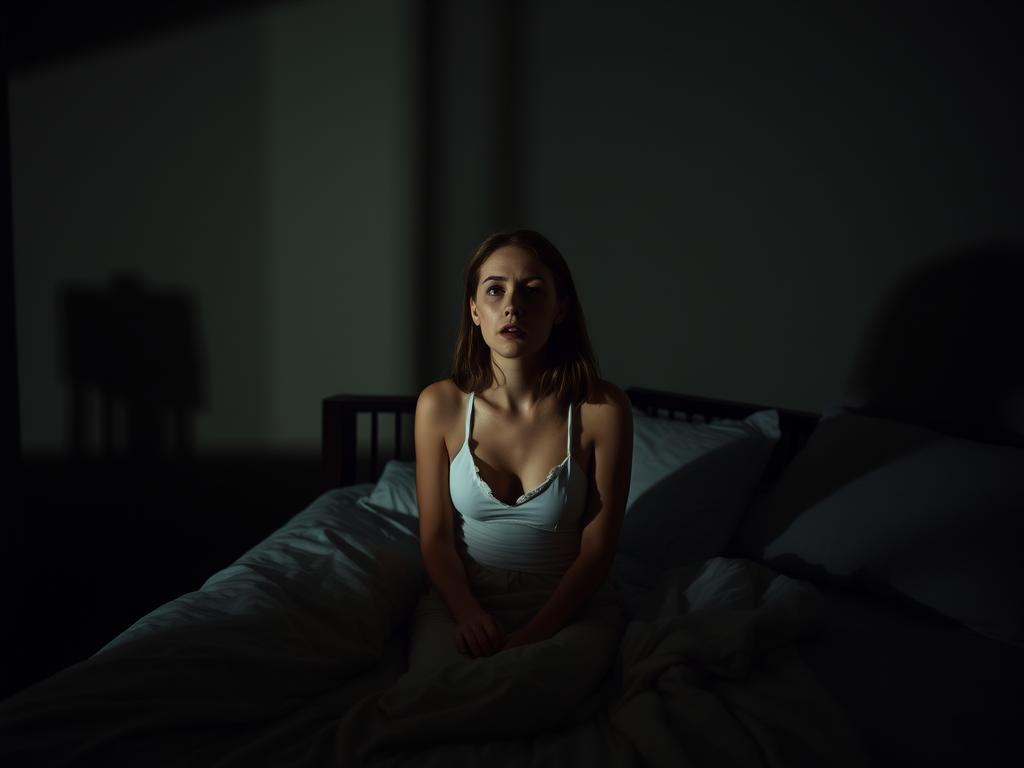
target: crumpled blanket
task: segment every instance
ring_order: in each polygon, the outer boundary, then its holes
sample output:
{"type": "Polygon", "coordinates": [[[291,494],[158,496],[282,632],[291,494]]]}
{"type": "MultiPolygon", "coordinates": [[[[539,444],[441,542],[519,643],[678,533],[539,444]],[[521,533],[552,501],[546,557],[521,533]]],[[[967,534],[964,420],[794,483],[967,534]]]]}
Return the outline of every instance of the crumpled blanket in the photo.
{"type": "Polygon", "coordinates": [[[616,626],[613,644],[592,639],[584,621],[566,635],[502,652],[499,663],[449,669],[409,679],[406,661],[409,618],[426,588],[414,518],[357,504],[368,490],[363,486],[329,492],[232,565],[210,578],[202,588],[159,607],[89,658],[0,702],[0,765],[249,766],[353,765],[352,753],[365,763],[453,766],[860,766],[868,764],[854,727],[798,658],[793,643],[814,634],[824,621],[817,589],[748,560],[717,557],[653,576],[620,555],[613,580],[625,617],[617,626],[595,614],[593,628],[616,626]],[[485,719],[487,712],[508,716],[485,719]]]}
{"type": "Polygon", "coordinates": [[[618,662],[622,685],[609,704],[610,721],[617,734],[626,739],[648,765],[676,766],[862,766],[870,764],[854,727],[831,696],[818,684],[798,656],[793,644],[821,629],[824,614],[820,595],[811,584],[785,576],[750,560],[717,557],[668,572],[663,582],[656,614],[632,621],[624,635],[618,662]]]}
{"type": "Polygon", "coordinates": [[[717,557],[668,572],[654,591],[636,590],[635,618],[628,623],[611,666],[601,670],[601,642],[587,640],[597,625],[560,644],[557,639],[444,668],[427,677],[405,675],[388,690],[371,694],[352,708],[339,726],[335,742],[335,764],[381,765],[636,766],[864,766],[870,764],[857,733],[828,693],[815,682],[792,645],[820,629],[824,614],[816,588],[748,560],[717,557]],[[588,666],[602,675],[587,675],[588,666]]]}

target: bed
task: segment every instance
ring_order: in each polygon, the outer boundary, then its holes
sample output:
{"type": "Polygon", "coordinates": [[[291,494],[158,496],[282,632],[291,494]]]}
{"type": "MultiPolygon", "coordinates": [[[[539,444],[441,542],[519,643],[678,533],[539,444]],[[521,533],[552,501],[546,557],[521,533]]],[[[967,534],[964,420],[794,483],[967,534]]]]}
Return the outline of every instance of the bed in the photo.
{"type": "Polygon", "coordinates": [[[415,397],[333,395],[323,401],[322,494],[267,538],[200,586],[142,617],[93,656],[0,702],[0,761],[4,765],[518,765],[814,766],[1022,764],[1020,691],[1024,680],[1024,571],[1019,553],[1024,531],[1024,447],[1012,441],[981,441],[850,408],[819,414],[634,388],[627,390],[634,407],[633,476],[618,555],[610,579],[628,616],[614,661],[593,689],[540,692],[507,721],[467,720],[452,704],[487,712],[476,688],[454,696],[444,677],[401,698],[410,616],[428,584],[419,558],[411,429],[415,397]],[[540,705],[564,695],[569,718],[544,723],[540,705]],[[388,702],[398,724],[389,730],[371,722],[388,702]]]}

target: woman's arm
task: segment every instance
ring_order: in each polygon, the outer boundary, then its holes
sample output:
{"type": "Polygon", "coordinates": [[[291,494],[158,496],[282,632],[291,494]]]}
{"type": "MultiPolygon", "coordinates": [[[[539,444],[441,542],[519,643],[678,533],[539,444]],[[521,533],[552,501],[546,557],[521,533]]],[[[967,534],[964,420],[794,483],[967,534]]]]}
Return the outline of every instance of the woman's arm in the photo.
{"type": "Polygon", "coordinates": [[[504,641],[497,623],[481,607],[469,587],[465,569],[455,549],[453,526],[454,511],[451,504],[448,483],[449,460],[444,438],[444,426],[448,409],[446,394],[439,383],[426,387],[417,400],[414,428],[416,460],[416,484],[419,518],[421,555],[427,575],[448,606],[457,625],[454,641],[459,651],[477,656],[490,654],[500,649],[504,641]]]}
{"type": "Polygon", "coordinates": [[[630,484],[633,433],[631,403],[623,391],[611,383],[605,383],[604,401],[589,408],[587,428],[594,436],[593,470],[590,474],[587,505],[579,555],[563,576],[558,586],[546,603],[526,626],[510,635],[506,647],[542,640],[551,636],[575,618],[592,594],[606,579],[614,559],[630,484]]]}

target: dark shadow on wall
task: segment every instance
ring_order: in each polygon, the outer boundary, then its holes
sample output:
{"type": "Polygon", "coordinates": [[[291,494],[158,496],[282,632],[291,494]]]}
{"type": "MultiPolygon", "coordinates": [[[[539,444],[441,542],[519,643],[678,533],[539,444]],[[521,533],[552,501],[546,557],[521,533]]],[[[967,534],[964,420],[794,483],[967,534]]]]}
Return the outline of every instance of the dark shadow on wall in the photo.
{"type": "Polygon", "coordinates": [[[523,219],[527,210],[526,163],[528,61],[533,24],[529,4],[514,0],[498,0],[488,3],[459,3],[422,0],[416,6],[418,59],[415,84],[418,110],[415,221],[415,283],[426,288],[416,292],[419,340],[416,346],[416,390],[450,374],[462,294],[463,271],[476,246],[493,232],[533,226],[523,219]]]}
{"type": "Polygon", "coordinates": [[[89,656],[156,606],[202,586],[206,579],[247,551],[304,508],[318,495],[318,455],[285,451],[198,453],[193,428],[197,412],[207,402],[207,366],[198,301],[182,289],[154,289],[139,274],[119,273],[100,286],[64,285],[58,297],[62,334],[61,358],[67,385],[69,451],[29,454],[22,457],[20,477],[24,500],[23,548],[15,554],[13,585],[20,598],[12,626],[18,664],[2,682],[1,698],[89,656]]]}
{"type": "MultiPolygon", "coordinates": [[[[429,318],[431,307],[425,296],[433,293],[433,272],[431,268],[442,251],[440,222],[443,209],[439,179],[445,159],[440,149],[441,125],[438,105],[441,86],[441,58],[444,44],[442,20],[439,3],[420,0],[415,9],[417,56],[415,73],[416,117],[418,124],[416,151],[415,181],[416,199],[413,225],[416,248],[411,277],[416,285],[429,285],[431,290],[414,292],[414,315],[419,329],[430,329],[434,325],[423,321],[429,318]]],[[[415,344],[415,370],[417,390],[434,379],[433,349],[429,343],[415,344]]]]}
{"type": "Polygon", "coordinates": [[[108,287],[65,286],[60,297],[63,372],[68,390],[67,433],[71,453],[79,458],[97,448],[105,456],[120,454],[134,457],[193,454],[194,447],[194,414],[204,403],[206,371],[199,340],[196,302],[186,291],[149,288],[139,274],[113,274],[108,287]]]}
{"type": "Polygon", "coordinates": [[[530,226],[523,221],[526,206],[524,168],[526,157],[524,138],[527,128],[525,91],[527,43],[529,31],[528,4],[514,0],[504,0],[498,7],[496,16],[498,48],[496,54],[495,88],[493,105],[497,135],[494,158],[495,178],[494,218],[496,222],[506,222],[509,229],[530,226]]]}
{"type": "Polygon", "coordinates": [[[1017,244],[990,244],[961,249],[924,264],[907,274],[884,301],[871,323],[849,377],[845,405],[862,412],[907,421],[968,438],[1017,443],[1024,434],[1024,304],[1019,293],[1024,282],[1024,247],[1017,244]]]}
{"type": "MultiPolygon", "coordinates": [[[[846,487],[875,476],[884,477],[883,469],[941,442],[944,434],[976,441],[1024,447],[1024,305],[1017,296],[1024,281],[1024,249],[1003,243],[954,251],[908,272],[880,306],[866,334],[848,380],[845,411],[926,427],[936,434],[909,429],[879,429],[870,423],[839,414],[824,418],[807,441],[809,448],[799,452],[777,481],[756,496],[745,524],[736,532],[726,551],[731,555],[764,560],[766,547],[799,523],[800,519],[846,487]]],[[[786,572],[784,559],[774,558],[770,564],[786,572]]],[[[905,491],[898,484],[888,490],[893,494],[905,491]]],[[[830,576],[823,571],[809,576],[830,576]]]]}
{"type": "Polygon", "coordinates": [[[208,375],[198,300],[187,290],[151,287],[139,273],[116,273],[105,286],[67,285],[60,290],[61,358],[66,385],[68,451],[24,456],[21,476],[25,502],[25,546],[17,573],[22,595],[18,620],[20,665],[0,692],[3,696],[89,656],[138,619],[161,604],[200,587],[209,576],[229,564],[301,510],[317,495],[317,456],[275,451],[197,454],[194,420],[207,401],[208,375]]]}
{"type": "MultiPolygon", "coordinates": [[[[75,127],[84,148],[71,147],[53,165],[82,183],[81,205],[65,206],[47,200],[48,166],[23,182],[28,191],[24,227],[61,225],[65,217],[98,233],[96,238],[53,254],[55,279],[80,272],[95,250],[108,249],[104,262],[123,257],[149,276],[185,261],[181,275],[202,274],[205,300],[200,307],[195,285],[168,291],[129,273],[95,285],[59,285],[50,296],[60,337],[49,351],[60,359],[64,387],[55,398],[28,398],[30,409],[66,414],[59,446],[22,450],[18,472],[23,498],[18,544],[9,561],[11,597],[0,617],[8,632],[10,671],[0,681],[0,698],[87,657],[152,609],[201,585],[308,505],[318,495],[318,456],[312,451],[248,445],[217,453],[195,429],[200,409],[216,410],[224,434],[268,433],[269,289],[266,210],[272,199],[267,173],[266,84],[267,51],[262,22],[240,13],[239,23],[223,25],[209,41],[184,38],[152,59],[163,66],[121,71],[117,85],[139,97],[121,100],[106,87],[79,94],[64,85],[48,94],[58,115],[61,100],[86,99],[88,121],[75,127]],[[103,137],[122,120],[121,110],[138,127],[123,151],[103,137]],[[111,163],[92,161],[89,149],[116,152],[111,163]]],[[[69,47],[47,35],[54,25],[73,26],[83,12],[72,11],[30,29],[18,67],[27,74],[54,65],[74,69],[77,56],[131,44],[171,30],[145,9],[112,37],[105,34],[107,22],[118,21],[105,9],[92,14],[69,47]]],[[[49,324],[26,328],[27,345],[50,344],[49,324]]],[[[43,159],[52,153],[44,138],[25,147],[43,159]]],[[[183,25],[204,24],[206,14],[175,16],[183,25]]],[[[23,392],[32,386],[22,373],[23,392]]]]}

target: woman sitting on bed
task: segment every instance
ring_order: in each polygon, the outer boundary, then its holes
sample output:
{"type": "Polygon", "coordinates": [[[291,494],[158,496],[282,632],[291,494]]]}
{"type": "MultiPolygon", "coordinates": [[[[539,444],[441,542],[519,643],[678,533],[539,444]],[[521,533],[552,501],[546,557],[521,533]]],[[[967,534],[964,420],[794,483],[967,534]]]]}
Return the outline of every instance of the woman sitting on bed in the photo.
{"type": "Polygon", "coordinates": [[[624,612],[606,579],[614,557],[629,487],[632,449],[632,410],[622,390],[599,379],[572,278],[558,250],[537,232],[522,230],[493,235],[482,243],[467,267],[465,298],[452,378],[429,384],[418,398],[415,417],[416,475],[422,559],[432,587],[417,603],[410,625],[408,669],[390,688],[366,698],[350,709],[335,735],[340,763],[365,765],[440,743],[449,745],[447,764],[492,763],[481,740],[526,737],[540,730],[585,721],[599,710],[624,623],[624,612]]]}
{"type": "Polygon", "coordinates": [[[426,386],[418,400],[415,419],[417,488],[422,556],[433,589],[417,612],[412,660],[425,650],[439,653],[438,639],[461,653],[475,658],[550,638],[574,620],[604,583],[614,557],[629,487],[632,440],[630,401],[619,388],[597,377],[597,366],[572,278],[560,251],[536,231],[493,234],[481,244],[467,267],[464,299],[452,377],[426,386]],[[518,601],[508,593],[527,592],[518,601]]]}

